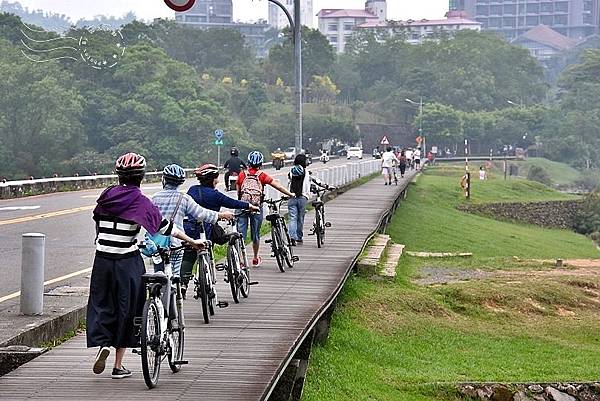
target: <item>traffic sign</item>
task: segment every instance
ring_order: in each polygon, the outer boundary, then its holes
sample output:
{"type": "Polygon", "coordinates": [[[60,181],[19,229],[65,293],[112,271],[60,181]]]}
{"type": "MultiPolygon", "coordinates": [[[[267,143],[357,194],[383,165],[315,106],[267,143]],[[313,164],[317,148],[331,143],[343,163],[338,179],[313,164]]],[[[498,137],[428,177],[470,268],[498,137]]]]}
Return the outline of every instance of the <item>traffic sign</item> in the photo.
{"type": "Polygon", "coordinates": [[[224,131],[220,129],[216,129],[214,133],[215,137],[218,141],[221,141],[223,139],[224,135],[224,131]]]}
{"type": "Polygon", "coordinates": [[[222,139],[219,139],[215,140],[214,144],[218,146],[223,146],[224,144],[224,143],[222,139]]]}
{"type": "Polygon", "coordinates": [[[382,145],[389,145],[390,143],[386,135],[384,135],[381,140],[380,143],[382,145]]]}

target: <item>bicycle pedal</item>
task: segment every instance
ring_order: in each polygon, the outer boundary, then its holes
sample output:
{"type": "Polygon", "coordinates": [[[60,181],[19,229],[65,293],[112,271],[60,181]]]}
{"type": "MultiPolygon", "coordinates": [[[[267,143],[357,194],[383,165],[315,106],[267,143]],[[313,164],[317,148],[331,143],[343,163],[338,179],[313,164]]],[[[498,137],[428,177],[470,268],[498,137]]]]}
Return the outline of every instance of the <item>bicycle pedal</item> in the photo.
{"type": "Polygon", "coordinates": [[[142,324],[142,317],[134,317],[134,318],[133,322],[134,326],[141,326],[142,324]]]}
{"type": "Polygon", "coordinates": [[[141,355],[142,354],[140,350],[134,349],[132,349],[132,353],[137,355],[141,355]]]}
{"type": "Polygon", "coordinates": [[[186,365],[190,363],[187,361],[176,361],[171,363],[174,365],[186,365]]]}
{"type": "Polygon", "coordinates": [[[226,271],[224,270],[228,267],[224,264],[216,264],[215,267],[216,270],[219,271],[226,271]]]}
{"type": "Polygon", "coordinates": [[[326,222],[325,225],[326,228],[329,228],[333,225],[329,222],[326,222]]]}
{"type": "Polygon", "coordinates": [[[297,256],[293,256],[292,259],[293,262],[297,262],[301,259],[297,256]]]}
{"type": "Polygon", "coordinates": [[[269,239],[265,240],[265,243],[269,244],[272,243],[272,239],[269,239]]]}
{"type": "Polygon", "coordinates": [[[249,282],[248,285],[257,285],[260,283],[256,281],[254,282],[249,282]]]}
{"type": "Polygon", "coordinates": [[[229,303],[225,301],[219,301],[217,304],[218,307],[221,308],[225,308],[229,306],[229,303]]]}

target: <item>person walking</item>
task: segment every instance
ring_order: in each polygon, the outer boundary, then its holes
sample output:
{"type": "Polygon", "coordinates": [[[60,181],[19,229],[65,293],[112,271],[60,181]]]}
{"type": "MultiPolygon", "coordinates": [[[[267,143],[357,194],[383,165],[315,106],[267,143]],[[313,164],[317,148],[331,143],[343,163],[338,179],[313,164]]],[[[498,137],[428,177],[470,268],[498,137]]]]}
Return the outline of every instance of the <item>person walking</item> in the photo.
{"type": "Polygon", "coordinates": [[[400,164],[398,159],[393,152],[391,147],[387,147],[386,151],[383,153],[381,158],[382,162],[381,167],[382,165],[382,174],[384,177],[384,185],[391,185],[392,178],[393,174],[393,169],[395,164],[400,164]]]}
{"type": "Polygon", "coordinates": [[[403,151],[402,149],[398,158],[399,162],[399,167],[402,179],[404,177],[406,170],[407,164],[407,160],[404,149],[403,151]]]}
{"type": "Polygon", "coordinates": [[[95,359],[92,370],[96,374],[101,374],[105,369],[106,362],[112,347],[116,349],[112,378],[119,379],[131,376],[131,371],[125,368],[122,363],[126,348],[139,347],[139,336],[135,333],[134,318],[141,316],[145,298],[142,277],[146,270],[137,243],[137,238],[142,226],[152,235],[159,233],[166,236],[171,236],[187,242],[195,248],[201,248],[204,242],[188,237],[171,222],[163,218],[157,206],[141,192],[140,186],[145,174],[146,162],[144,157],[135,153],[127,153],[117,159],[115,167],[119,183],[104,190],[98,199],[93,215],[96,227],[96,249],[90,282],[90,292],[87,306],[86,327],[87,348],[100,347],[95,359]]]}
{"type": "Polygon", "coordinates": [[[250,229],[253,252],[252,267],[259,267],[262,263],[262,259],[259,254],[260,244],[260,229],[262,225],[263,217],[263,209],[262,205],[264,198],[264,187],[268,184],[285,195],[291,198],[295,195],[275,180],[261,169],[264,162],[264,155],[258,151],[254,151],[249,154],[247,159],[249,167],[247,171],[239,173],[237,184],[238,199],[259,207],[260,212],[249,216],[241,216],[238,221],[238,230],[246,240],[249,227],[250,229]]]}
{"type": "Polygon", "coordinates": [[[303,244],[303,229],[306,211],[306,205],[310,195],[310,189],[312,184],[328,189],[331,188],[314,177],[311,172],[307,170],[307,157],[303,153],[295,157],[294,163],[288,175],[289,186],[290,190],[295,196],[288,201],[289,225],[289,232],[292,243],[292,245],[303,244]]]}

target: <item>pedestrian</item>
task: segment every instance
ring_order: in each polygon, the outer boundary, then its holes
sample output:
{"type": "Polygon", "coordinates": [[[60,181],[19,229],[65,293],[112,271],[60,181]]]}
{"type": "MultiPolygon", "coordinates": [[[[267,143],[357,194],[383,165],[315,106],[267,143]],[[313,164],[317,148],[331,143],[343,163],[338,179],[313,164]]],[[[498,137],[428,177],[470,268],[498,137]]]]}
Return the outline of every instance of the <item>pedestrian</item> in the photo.
{"type": "Polygon", "coordinates": [[[411,170],[414,169],[413,156],[413,150],[410,148],[408,148],[405,153],[407,160],[408,166],[411,170]]]}
{"type": "Polygon", "coordinates": [[[314,184],[324,188],[329,189],[330,187],[315,178],[307,168],[307,158],[304,154],[296,155],[293,166],[288,174],[289,186],[290,190],[295,196],[288,201],[289,225],[289,232],[292,243],[292,245],[303,244],[303,229],[306,210],[306,205],[310,195],[309,193],[312,185],[314,184]]]}
{"type": "Polygon", "coordinates": [[[90,282],[90,292],[87,306],[86,327],[87,347],[100,347],[93,365],[93,373],[98,374],[103,372],[112,346],[116,349],[112,378],[119,379],[131,376],[131,371],[125,368],[122,363],[126,348],[139,347],[139,336],[135,331],[134,318],[141,316],[145,298],[142,276],[145,272],[145,267],[139,251],[136,238],[143,226],[152,236],[157,233],[177,238],[190,243],[193,247],[200,248],[204,242],[191,239],[162,216],[158,208],[140,190],[141,182],[145,174],[146,162],[143,156],[133,153],[127,153],[116,160],[116,172],[120,183],[104,190],[98,199],[93,215],[96,225],[96,252],[90,282]]]}
{"type": "Polygon", "coordinates": [[[253,253],[252,267],[257,267],[261,265],[262,259],[259,254],[260,242],[260,229],[262,225],[263,217],[264,186],[269,185],[290,198],[294,196],[290,191],[275,180],[261,169],[264,162],[264,157],[262,153],[258,151],[253,151],[248,156],[248,163],[249,167],[247,171],[242,171],[238,177],[237,185],[238,199],[249,203],[260,208],[260,212],[249,216],[241,216],[238,222],[238,230],[246,240],[249,225],[251,234],[253,253]]]}
{"type": "Polygon", "coordinates": [[[479,178],[482,182],[483,181],[487,179],[487,173],[485,167],[482,165],[479,170],[479,178]]]}
{"type": "Polygon", "coordinates": [[[382,174],[384,177],[384,185],[391,185],[393,170],[395,164],[400,164],[398,159],[393,152],[391,147],[387,147],[386,151],[382,155],[382,162],[381,166],[382,170],[382,174]]]}
{"type": "Polygon", "coordinates": [[[421,169],[421,151],[419,146],[415,151],[414,150],[413,156],[415,167],[415,168],[417,171],[421,169]]]}
{"type": "Polygon", "coordinates": [[[407,160],[406,156],[405,151],[401,151],[400,153],[399,160],[399,168],[401,173],[401,177],[404,178],[405,173],[407,165],[407,160]]]}

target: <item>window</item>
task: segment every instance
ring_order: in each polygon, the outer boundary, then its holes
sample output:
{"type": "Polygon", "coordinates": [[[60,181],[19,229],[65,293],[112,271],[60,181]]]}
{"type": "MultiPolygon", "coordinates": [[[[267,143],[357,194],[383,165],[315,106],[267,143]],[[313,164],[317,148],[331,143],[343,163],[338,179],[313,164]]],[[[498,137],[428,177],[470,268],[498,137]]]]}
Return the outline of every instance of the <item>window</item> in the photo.
{"type": "Polygon", "coordinates": [[[593,24],[593,19],[591,14],[584,14],[583,17],[583,23],[589,25],[593,24]]]}
{"type": "Polygon", "coordinates": [[[194,15],[186,15],[185,17],[185,21],[188,22],[201,22],[200,20],[200,16],[194,15]]]}
{"type": "Polygon", "coordinates": [[[551,3],[541,3],[540,6],[540,11],[543,13],[552,13],[553,11],[553,4],[551,3]]]}
{"type": "Polygon", "coordinates": [[[557,25],[567,25],[568,23],[568,16],[566,15],[556,15],[554,18],[554,24],[557,25]]]}
{"type": "Polygon", "coordinates": [[[552,15],[543,15],[542,17],[541,15],[540,22],[541,24],[551,26],[553,23],[553,19],[552,15]]]}
{"type": "Polygon", "coordinates": [[[338,37],[336,36],[331,36],[330,35],[329,40],[331,43],[336,43],[336,45],[338,41],[338,37]]]}
{"type": "Polygon", "coordinates": [[[503,20],[503,26],[506,27],[516,27],[516,18],[514,17],[504,17],[503,20]]]}
{"type": "Polygon", "coordinates": [[[488,19],[486,18],[476,18],[476,21],[482,24],[482,28],[485,29],[488,27],[488,19]]]}
{"type": "Polygon", "coordinates": [[[494,28],[498,28],[502,26],[502,19],[500,18],[490,18],[489,21],[489,27],[494,28]]]}
{"type": "Polygon", "coordinates": [[[513,15],[517,14],[516,13],[517,8],[516,5],[504,5],[504,14],[513,15]]]}
{"type": "Polygon", "coordinates": [[[344,38],[344,40],[346,43],[350,41],[352,37],[352,35],[345,35],[344,38]]]}
{"type": "Polygon", "coordinates": [[[352,23],[344,23],[344,31],[352,31],[354,27],[354,24],[352,23]]]}
{"type": "Polygon", "coordinates": [[[502,15],[502,6],[498,5],[494,5],[490,6],[490,15],[502,15]]]}
{"type": "Polygon", "coordinates": [[[539,4],[535,3],[530,3],[526,5],[527,13],[528,14],[539,14],[540,9],[539,4]]]}
{"type": "Polygon", "coordinates": [[[478,5],[476,8],[476,14],[478,15],[485,16],[489,15],[488,8],[488,6],[486,6],[478,5]]]}
{"type": "Polygon", "coordinates": [[[535,16],[527,16],[526,19],[526,25],[529,26],[535,26],[539,25],[539,17],[535,16]]]}
{"type": "Polygon", "coordinates": [[[555,5],[555,12],[566,13],[568,13],[569,9],[569,3],[565,1],[561,1],[563,2],[556,2],[555,5]]]}
{"type": "Polygon", "coordinates": [[[330,23],[328,26],[328,31],[335,32],[339,31],[338,30],[338,24],[330,23]]]}

